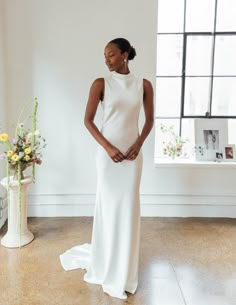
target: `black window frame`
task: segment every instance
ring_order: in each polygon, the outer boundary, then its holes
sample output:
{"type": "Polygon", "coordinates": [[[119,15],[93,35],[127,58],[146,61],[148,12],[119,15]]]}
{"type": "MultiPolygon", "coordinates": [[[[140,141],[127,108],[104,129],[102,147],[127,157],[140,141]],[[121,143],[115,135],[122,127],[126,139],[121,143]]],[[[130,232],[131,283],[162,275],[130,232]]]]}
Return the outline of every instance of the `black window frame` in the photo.
{"type": "Polygon", "coordinates": [[[215,45],[216,37],[217,35],[222,36],[236,36],[236,32],[212,32],[214,33],[208,32],[187,32],[183,33],[183,51],[182,74],[181,97],[181,109],[180,118],[222,118],[231,119],[236,118],[236,114],[235,116],[223,115],[213,115],[211,114],[212,104],[212,97],[213,93],[214,79],[218,77],[223,77],[227,78],[227,77],[231,78],[235,77],[236,79],[236,75],[214,75],[215,52],[215,45]],[[213,50],[212,54],[213,58],[212,59],[211,74],[207,75],[188,75],[186,76],[185,72],[186,68],[186,64],[187,44],[187,39],[188,35],[189,37],[196,36],[212,36],[213,38],[213,50]],[[191,77],[196,78],[200,77],[202,78],[203,77],[210,78],[210,107],[209,112],[206,112],[205,115],[185,115],[184,112],[184,106],[185,101],[184,97],[185,91],[185,84],[186,78],[190,78],[191,77]]]}
{"type": "Polygon", "coordinates": [[[211,115],[212,105],[212,96],[214,83],[214,79],[218,77],[225,77],[236,78],[236,75],[214,75],[215,53],[215,43],[217,35],[226,36],[231,36],[236,35],[236,31],[216,31],[217,17],[217,0],[215,0],[214,25],[213,32],[185,32],[186,24],[186,4],[187,0],[184,0],[184,9],[183,32],[161,32],[156,35],[183,35],[183,46],[182,51],[183,49],[182,64],[182,70],[180,75],[156,75],[156,79],[161,78],[181,78],[181,86],[180,115],[175,117],[160,116],[156,115],[156,119],[180,119],[180,135],[182,128],[182,119],[208,118],[215,118],[236,119],[236,114],[235,116],[225,115],[211,115]],[[188,75],[186,77],[185,71],[186,65],[187,43],[187,37],[190,36],[196,36],[194,35],[201,36],[213,36],[213,48],[212,55],[213,57],[211,63],[212,63],[211,70],[211,74],[202,76],[198,75],[194,76],[188,75]],[[184,115],[185,97],[184,99],[185,91],[185,82],[187,77],[192,77],[196,78],[201,77],[205,77],[210,78],[210,99],[209,104],[210,102],[210,107],[209,112],[206,112],[205,115],[184,115]]]}

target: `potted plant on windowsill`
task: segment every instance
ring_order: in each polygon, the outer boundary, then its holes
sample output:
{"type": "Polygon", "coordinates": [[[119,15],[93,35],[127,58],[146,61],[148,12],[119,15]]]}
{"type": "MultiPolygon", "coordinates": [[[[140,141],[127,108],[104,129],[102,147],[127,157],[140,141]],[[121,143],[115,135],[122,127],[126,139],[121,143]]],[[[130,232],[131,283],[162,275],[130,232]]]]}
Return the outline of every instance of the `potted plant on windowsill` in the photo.
{"type": "Polygon", "coordinates": [[[185,156],[184,155],[183,151],[184,145],[184,144],[188,142],[189,141],[187,138],[185,139],[178,135],[176,133],[173,125],[169,126],[167,126],[163,124],[161,124],[161,131],[166,134],[167,134],[168,138],[168,140],[167,141],[163,141],[163,154],[169,156],[173,159],[174,159],[177,157],[185,156]]]}
{"type": "Polygon", "coordinates": [[[8,207],[8,231],[1,241],[1,245],[8,247],[20,247],[27,244],[33,240],[34,236],[28,229],[27,224],[27,191],[30,184],[35,181],[35,165],[42,163],[41,157],[42,159],[41,149],[46,146],[45,139],[41,137],[40,133],[36,126],[37,122],[37,116],[38,102],[37,98],[34,98],[34,108],[32,117],[33,125],[31,130],[25,128],[24,123],[19,123],[24,110],[24,108],[19,117],[17,124],[14,138],[10,140],[8,133],[0,133],[0,144],[2,144],[6,147],[6,151],[0,155],[0,159],[6,159],[6,165],[7,177],[2,179],[1,184],[7,189],[8,207]],[[32,167],[32,175],[24,177],[24,172],[27,167],[32,167]],[[10,175],[12,171],[14,175],[10,175]]]}

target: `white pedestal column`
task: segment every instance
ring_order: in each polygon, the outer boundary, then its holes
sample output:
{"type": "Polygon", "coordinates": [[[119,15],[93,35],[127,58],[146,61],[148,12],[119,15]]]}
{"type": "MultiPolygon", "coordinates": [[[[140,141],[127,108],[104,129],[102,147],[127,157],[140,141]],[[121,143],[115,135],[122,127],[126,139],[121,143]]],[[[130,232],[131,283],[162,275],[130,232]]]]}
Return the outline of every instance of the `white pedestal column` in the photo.
{"type": "MultiPolygon", "coordinates": [[[[10,199],[9,197],[8,216],[8,230],[5,236],[1,240],[1,244],[6,247],[13,248],[23,246],[31,242],[34,237],[32,233],[28,230],[27,223],[27,201],[28,187],[33,181],[32,177],[27,177],[21,181],[22,183],[22,193],[21,212],[20,212],[18,200],[18,181],[14,180],[12,176],[10,178],[9,193],[10,199]],[[19,226],[21,222],[21,227],[19,226]]],[[[7,179],[6,177],[1,180],[1,184],[7,189],[7,179]]]]}

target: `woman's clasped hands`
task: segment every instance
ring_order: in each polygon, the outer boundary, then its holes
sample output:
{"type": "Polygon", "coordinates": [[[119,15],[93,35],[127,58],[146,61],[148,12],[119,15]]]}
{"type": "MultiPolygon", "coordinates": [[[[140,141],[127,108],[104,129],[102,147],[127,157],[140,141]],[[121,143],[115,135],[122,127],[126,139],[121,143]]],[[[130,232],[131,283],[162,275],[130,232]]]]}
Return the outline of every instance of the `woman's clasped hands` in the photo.
{"type": "Polygon", "coordinates": [[[128,160],[132,161],[136,159],[138,155],[141,148],[141,144],[140,144],[137,142],[136,142],[129,148],[125,154],[124,154],[116,147],[111,144],[106,147],[105,149],[108,154],[115,163],[121,162],[124,160],[128,160]]]}

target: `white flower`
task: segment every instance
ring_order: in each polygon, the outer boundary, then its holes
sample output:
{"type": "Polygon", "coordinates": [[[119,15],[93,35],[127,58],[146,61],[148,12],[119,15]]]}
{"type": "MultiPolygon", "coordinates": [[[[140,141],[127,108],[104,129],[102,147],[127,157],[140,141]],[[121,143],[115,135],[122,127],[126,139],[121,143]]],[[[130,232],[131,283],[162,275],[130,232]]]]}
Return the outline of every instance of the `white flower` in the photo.
{"type": "Polygon", "coordinates": [[[27,134],[27,139],[31,139],[32,137],[32,133],[31,132],[27,134]]]}
{"type": "Polygon", "coordinates": [[[18,125],[20,129],[23,129],[24,127],[24,123],[19,123],[19,125],[18,125]]]}
{"type": "Polygon", "coordinates": [[[24,152],[19,152],[19,156],[21,159],[24,155],[24,152]]]}
{"type": "Polygon", "coordinates": [[[37,129],[34,133],[34,135],[39,136],[40,135],[40,131],[37,129]]]}

